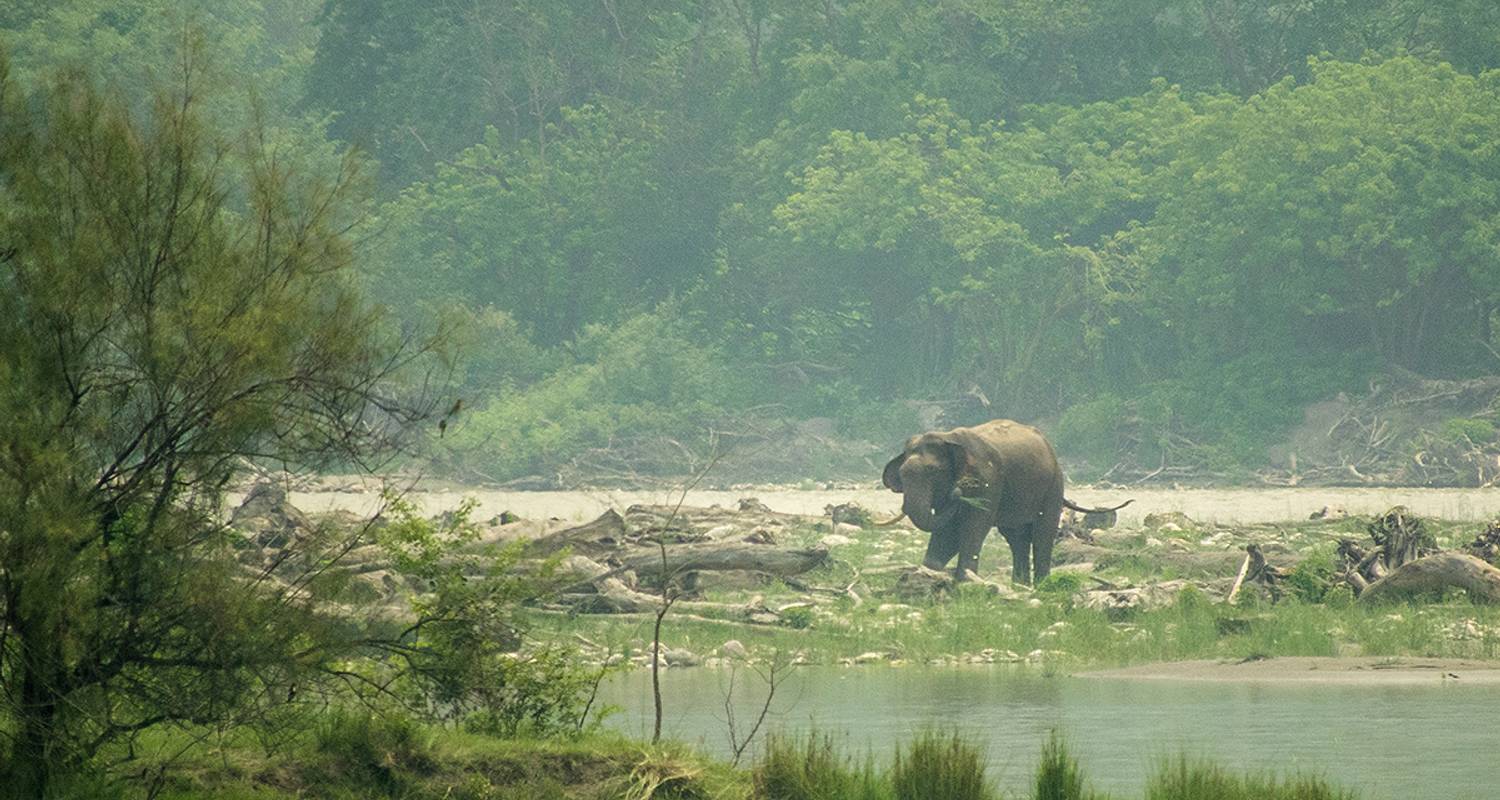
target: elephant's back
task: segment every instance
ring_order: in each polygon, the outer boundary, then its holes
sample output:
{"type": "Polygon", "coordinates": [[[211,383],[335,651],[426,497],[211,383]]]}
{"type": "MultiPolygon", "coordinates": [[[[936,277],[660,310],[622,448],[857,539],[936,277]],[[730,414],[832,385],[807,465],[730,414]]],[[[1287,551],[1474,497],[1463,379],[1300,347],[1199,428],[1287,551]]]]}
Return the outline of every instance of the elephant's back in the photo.
{"type": "Polygon", "coordinates": [[[984,441],[993,451],[993,458],[1006,486],[1006,493],[1026,507],[1025,513],[1039,513],[1054,493],[1059,503],[1062,496],[1062,474],[1054,450],[1044,435],[1035,427],[1007,419],[998,419],[967,429],[976,437],[984,441]],[[1033,504],[1038,505],[1036,509],[1029,508],[1033,504]]]}

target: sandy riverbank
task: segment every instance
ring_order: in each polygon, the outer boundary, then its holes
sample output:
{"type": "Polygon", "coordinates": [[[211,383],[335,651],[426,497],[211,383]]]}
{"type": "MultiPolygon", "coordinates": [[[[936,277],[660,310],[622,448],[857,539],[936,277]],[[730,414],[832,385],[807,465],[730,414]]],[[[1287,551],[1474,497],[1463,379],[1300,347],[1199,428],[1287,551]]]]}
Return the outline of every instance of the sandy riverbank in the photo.
{"type": "Polygon", "coordinates": [[[1447,681],[1456,684],[1500,684],[1500,662],[1445,658],[1331,657],[1281,657],[1242,661],[1200,660],[1156,663],[1116,669],[1089,671],[1076,675],[1083,678],[1253,683],[1306,683],[1379,686],[1432,684],[1447,681]]]}

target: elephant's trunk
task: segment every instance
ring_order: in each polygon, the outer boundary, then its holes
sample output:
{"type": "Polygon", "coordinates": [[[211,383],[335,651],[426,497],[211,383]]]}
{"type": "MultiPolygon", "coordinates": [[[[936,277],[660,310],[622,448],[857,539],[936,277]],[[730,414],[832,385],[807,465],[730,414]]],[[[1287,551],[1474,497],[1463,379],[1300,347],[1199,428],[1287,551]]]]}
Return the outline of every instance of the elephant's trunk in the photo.
{"type": "Polygon", "coordinates": [[[903,511],[916,527],[924,531],[934,531],[935,514],[931,506],[930,494],[906,491],[903,501],[903,511]]]}
{"type": "Polygon", "coordinates": [[[934,503],[933,496],[929,491],[910,488],[904,493],[903,510],[906,515],[919,529],[930,532],[940,529],[952,521],[961,506],[956,488],[934,503]]]}

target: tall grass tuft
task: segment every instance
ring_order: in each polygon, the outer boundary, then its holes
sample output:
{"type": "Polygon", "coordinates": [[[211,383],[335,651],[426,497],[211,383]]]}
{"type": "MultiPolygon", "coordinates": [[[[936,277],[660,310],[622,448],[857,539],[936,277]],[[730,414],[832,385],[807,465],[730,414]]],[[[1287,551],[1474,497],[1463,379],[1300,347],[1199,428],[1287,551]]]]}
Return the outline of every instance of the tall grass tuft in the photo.
{"type": "Polygon", "coordinates": [[[931,800],[938,797],[947,800],[990,800],[995,796],[985,779],[983,759],[978,748],[966,741],[956,732],[947,735],[927,730],[897,753],[891,775],[891,781],[897,800],[931,800]]]}
{"type": "Polygon", "coordinates": [[[1065,744],[1059,739],[1054,731],[1043,749],[1040,763],[1037,768],[1034,800],[1094,800],[1095,795],[1085,790],[1080,768],[1076,759],[1070,755],[1065,744]]]}
{"type": "Polygon", "coordinates": [[[763,753],[753,769],[754,796],[762,800],[887,800],[890,796],[887,786],[869,761],[862,767],[854,767],[847,758],[839,754],[830,735],[813,732],[804,737],[768,736],[763,753]]]}
{"type": "Polygon", "coordinates": [[[386,716],[335,710],[316,730],[314,743],[316,751],[324,757],[337,772],[365,784],[389,790],[400,788],[407,774],[431,772],[434,768],[433,743],[430,731],[412,718],[399,715],[386,716]]]}
{"type": "Polygon", "coordinates": [[[1272,776],[1238,775],[1211,763],[1180,758],[1166,762],[1148,782],[1145,800],[1354,800],[1355,792],[1339,788],[1318,777],[1302,776],[1279,780],[1272,776]]]}

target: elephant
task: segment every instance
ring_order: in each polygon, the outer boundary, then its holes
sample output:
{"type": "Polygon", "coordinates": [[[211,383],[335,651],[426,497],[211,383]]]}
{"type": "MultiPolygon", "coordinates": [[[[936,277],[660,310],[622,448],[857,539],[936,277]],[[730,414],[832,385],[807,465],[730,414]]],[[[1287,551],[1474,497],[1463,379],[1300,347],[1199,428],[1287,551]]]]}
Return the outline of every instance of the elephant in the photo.
{"type": "Polygon", "coordinates": [[[957,555],[955,578],[966,581],[969,573],[978,574],[978,556],[984,540],[992,528],[998,528],[1012,549],[1014,582],[1029,585],[1050,573],[1052,551],[1063,506],[1084,512],[1106,512],[1125,507],[1131,500],[1110,509],[1087,509],[1064,498],[1064,479],[1052,446],[1037,428],[1002,418],[975,426],[928,432],[909,438],[902,452],[885,465],[882,481],[887,488],[903,495],[903,513],[920,529],[931,534],[922,565],[940,571],[957,555]]]}

